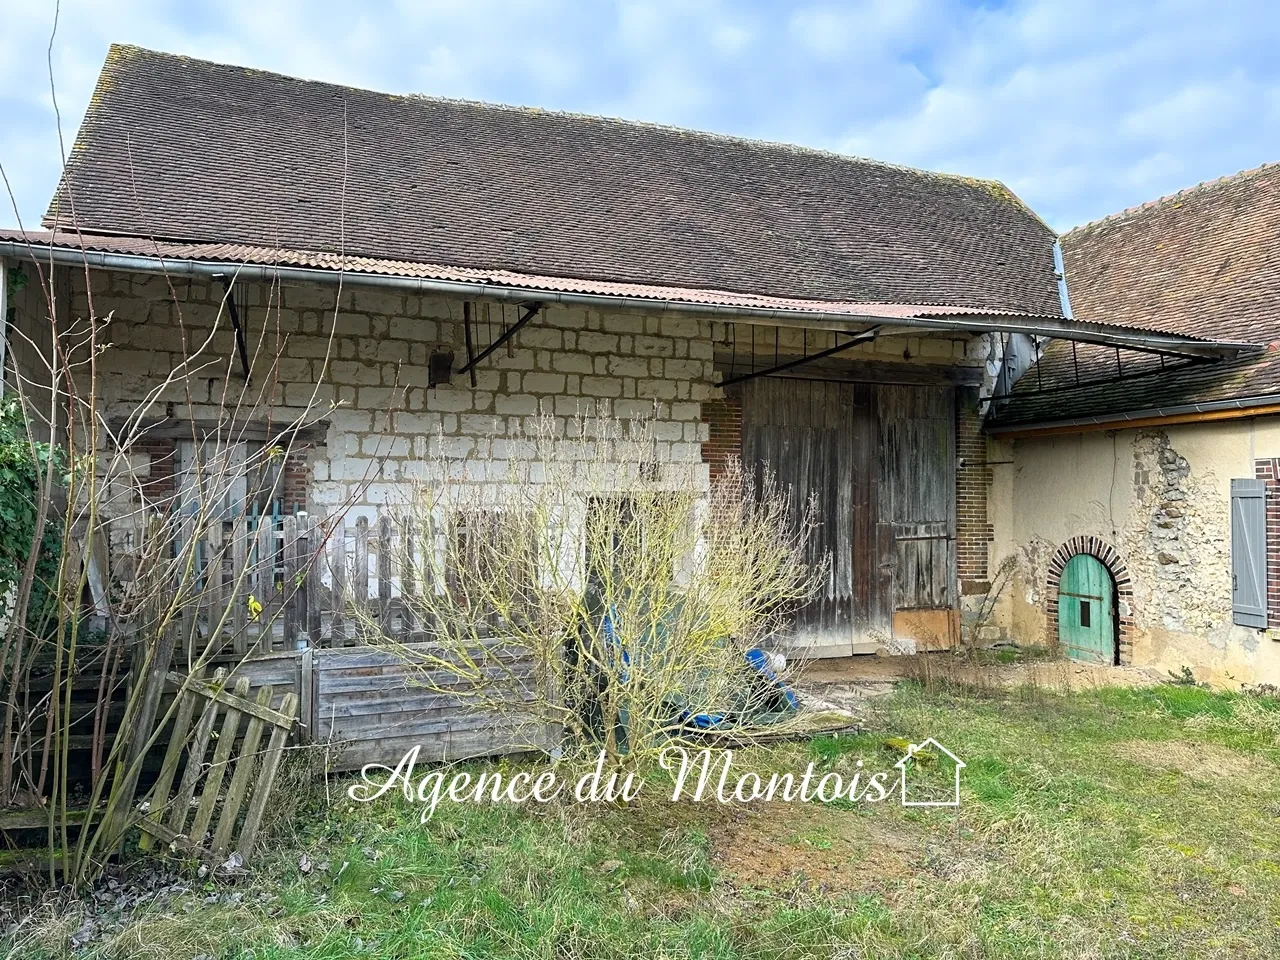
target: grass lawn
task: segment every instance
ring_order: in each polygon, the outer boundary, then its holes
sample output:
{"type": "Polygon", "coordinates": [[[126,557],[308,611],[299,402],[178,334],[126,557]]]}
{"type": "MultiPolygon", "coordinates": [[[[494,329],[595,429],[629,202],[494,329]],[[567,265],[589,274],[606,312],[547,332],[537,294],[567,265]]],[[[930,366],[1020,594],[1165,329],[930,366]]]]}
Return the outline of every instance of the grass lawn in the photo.
{"type": "MultiPolygon", "coordinates": [[[[332,806],[317,796],[236,885],[193,880],[191,893],[132,911],[119,929],[74,956],[314,958],[647,958],[1236,957],[1280,957],[1280,702],[1173,685],[1058,695],[1039,690],[978,695],[906,685],[875,703],[869,733],[755,749],[737,758],[737,768],[802,769],[811,758],[832,769],[890,769],[900,752],[885,740],[936,737],[966,760],[960,809],[907,809],[896,803],[670,803],[657,788],[630,807],[443,805],[427,826],[401,797],[359,806],[344,799],[343,783],[331,784],[332,806]]],[[[84,919],[76,906],[47,909],[17,934],[13,957],[62,957],[84,919]]]]}

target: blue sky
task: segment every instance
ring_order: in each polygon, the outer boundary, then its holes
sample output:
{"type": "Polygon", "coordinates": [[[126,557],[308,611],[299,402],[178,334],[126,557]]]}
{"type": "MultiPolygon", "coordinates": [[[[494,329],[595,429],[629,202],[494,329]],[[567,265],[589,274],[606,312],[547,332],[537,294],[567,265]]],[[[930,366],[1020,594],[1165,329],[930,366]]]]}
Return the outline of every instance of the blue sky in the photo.
{"type": "MultiPolygon", "coordinates": [[[[68,149],[109,43],[115,41],[379,90],[453,96],[610,115],[803,144],[927,168],[1002,179],[1056,228],[1064,229],[1200,182],[1280,158],[1280,5],[1273,0],[863,0],[841,3],[720,2],[716,0],[596,0],[479,0],[341,3],[324,0],[176,0],[64,0],[51,61],[68,149]]],[[[0,0],[0,158],[25,225],[35,225],[52,191],[61,162],[45,58],[55,8],[52,0],[0,0]]],[[[5,197],[0,224],[14,225],[15,212],[5,197]]]]}

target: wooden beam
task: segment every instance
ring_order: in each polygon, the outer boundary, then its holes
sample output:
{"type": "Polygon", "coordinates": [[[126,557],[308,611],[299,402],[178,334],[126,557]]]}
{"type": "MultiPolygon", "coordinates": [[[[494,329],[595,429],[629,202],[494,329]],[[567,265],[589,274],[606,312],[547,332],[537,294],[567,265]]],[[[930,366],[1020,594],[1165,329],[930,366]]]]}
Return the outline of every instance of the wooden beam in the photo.
{"type": "Polygon", "coordinates": [[[238,420],[224,423],[209,419],[184,420],[176,417],[135,419],[118,417],[109,419],[107,423],[112,432],[119,434],[129,429],[137,429],[149,439],[159,438],[182,440],[191,440],[194,436],[204,441],[213,440],[267,442],[324,442],[328,428],[328,419],[320,419],[297,427],[281,426],[272,427],[265,421],[238,420]]]}
{"type": "Polygon", "coordinates": [[[1207,423],[1247,419],[1280,414],[1280,404],[1264,406],[1163,416],[1154,416],[1137,419],[1109,421],[1097,423],[1033,426],[1023,430],[1003,430],[989,434],[1000,439],[1029,439],[1090,432],[1109,431],[1120,431],[1150,427],[1185,424],[1207,423]]]}
{"type": "MultiPolygon", "coordinates": [[[[295,720],[291,715],[238,698],[234,695],[215,685],[202,680],[198,680],[188,685],[187,690],[194,690],[204,697],[227,706],[231,706],[242,712],[279,726],[291,727],[295,720]]],[[[170,672],[167,677],[168,682],[180,689],[187,678],[175,672],[170,672]]]]}

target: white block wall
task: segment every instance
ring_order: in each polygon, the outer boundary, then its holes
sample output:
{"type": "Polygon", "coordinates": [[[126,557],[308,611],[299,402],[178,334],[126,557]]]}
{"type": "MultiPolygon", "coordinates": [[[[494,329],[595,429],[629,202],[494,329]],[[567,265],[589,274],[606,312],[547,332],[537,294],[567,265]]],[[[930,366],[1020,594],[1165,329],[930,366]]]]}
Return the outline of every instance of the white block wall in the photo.
{"type": "MultiPolygon", "coordinates": [[[[699,405],[713,393],[710,324],[696,319],[551,305],[477,367],[474,390],[467,375],[455,375],[451,384],[428,388],[428,359],[434,350],[452,350],[455,368],[465,362],[462,301],[347,286],[335,305],[336,286],[270,286],[237,282],[236,299],[253,360],[251,386],[245,392],[228,314],[219,312],[223,288],[215,282],[95,271],[91,276],[92,312],[110,319],[99,364],[99,388],[109,417],[125,417],[146,403],[145,416],[214,421],[233,415],[240,394],[246,396],[240,416],[286,423],[307,413],[327,423],[325,443],[310,453],[310,506],[322,510],[353,501],[365,509],[403,498],[407,484],[439,450],[458,459],[474,452],[499,460],[530,457],[529,418],[540,412],[553,415],[562,431],[577,412],[589,413],[603,399],[620,419],[655,416],[655,458],[668,471],[687,471],[697,484],[708,482],[700,447],[707,434],[699,405]],[[157,393],[169,372],[182,369],[188,374],[157,393]]],[[[490,304],[488,327],[480,307],[472,329],[477,351],[500,333],[501,306],[490,304]]],[[[82,271],[70,271],[73,313],[85,317],[90,308],[82,271]]],[[[505,323],[514,323],[522,310],[509,304],[505,323]]]]}

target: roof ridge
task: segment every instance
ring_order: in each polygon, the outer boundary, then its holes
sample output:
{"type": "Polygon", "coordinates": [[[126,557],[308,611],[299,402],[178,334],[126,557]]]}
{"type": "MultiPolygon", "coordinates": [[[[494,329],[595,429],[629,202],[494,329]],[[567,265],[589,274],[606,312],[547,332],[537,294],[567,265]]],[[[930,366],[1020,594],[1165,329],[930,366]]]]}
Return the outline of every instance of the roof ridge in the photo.
{"type": "Polygon", "coordinates": [[[1076,226],[1062,234],[1064,238],[1101,228],[1196,194],[1208,192],[1238,181],[1244,180],[1268,171],[1280,170],[1280,161],[1270,161],[1233,173],[1200,182],[1196,184],[1105,216],[1076,226]]]}
{"type": "Polygon", "coordinates": [[[395,93],[326,80],[310,79],[270,70],[162,51],[129,43],[111,43],[106,62],[111,63],[117,53],[127,51],[221,67],[228,67],[266,76],[351,90],[387,98],[472,106],[512,113],[530,114],[607,123],[619,126],[653,130],[698,137],[709,141],[735,144],[825,157],[848,162],[853,162],[930,177],[960,181],[990,187],[999,187],[1015,202],[1035,214],[1007,185],[997,178],[981,177],[945,171],[929,170],[904,164],[778,140],[764,139],[648,121],[574,111],[421,93],[395,93]]]}

